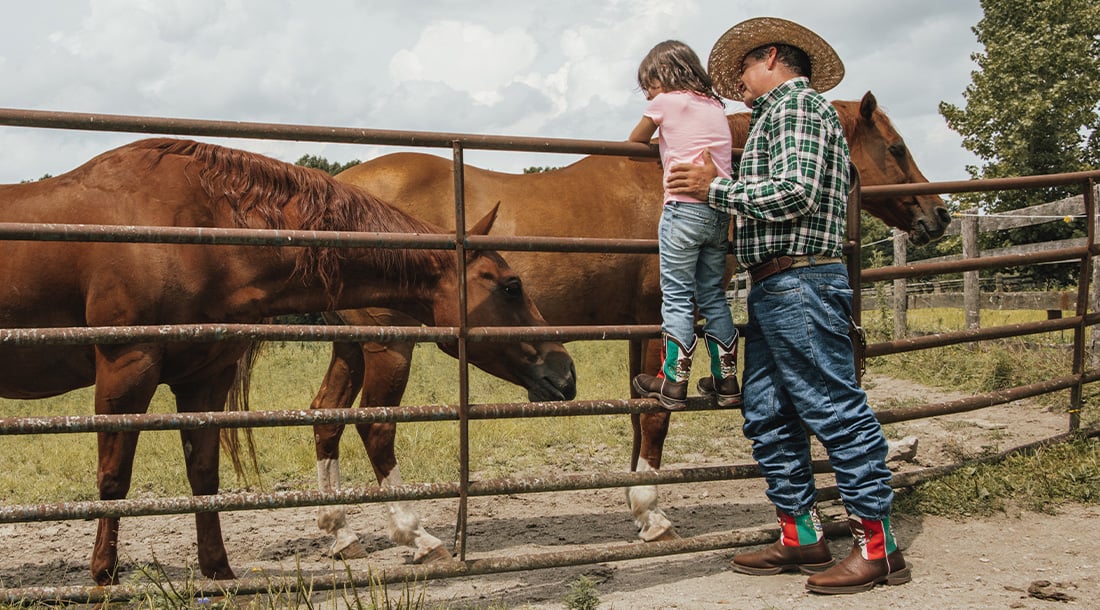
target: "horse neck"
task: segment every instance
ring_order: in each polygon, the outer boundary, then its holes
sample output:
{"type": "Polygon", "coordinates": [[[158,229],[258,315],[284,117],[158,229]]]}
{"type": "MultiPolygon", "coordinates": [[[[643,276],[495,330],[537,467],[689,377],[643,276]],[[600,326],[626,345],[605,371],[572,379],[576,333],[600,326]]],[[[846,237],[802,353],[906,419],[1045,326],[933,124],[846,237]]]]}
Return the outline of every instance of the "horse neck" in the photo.
{"type": "Polygon", "coordinates": [[[367,256],[346,258],[340,265],[340,285],[331,287],[329,293],[334,296],[329,305],[334,309],[353,309],[365,307],[383,307],[401,311],[425,324],[434,325],[439,304],[448,299],[453,300],[456,293],[457,277],[451,253],[428,250],[386,250],[382,261],[369,249],[355,250],[367,256]]]}

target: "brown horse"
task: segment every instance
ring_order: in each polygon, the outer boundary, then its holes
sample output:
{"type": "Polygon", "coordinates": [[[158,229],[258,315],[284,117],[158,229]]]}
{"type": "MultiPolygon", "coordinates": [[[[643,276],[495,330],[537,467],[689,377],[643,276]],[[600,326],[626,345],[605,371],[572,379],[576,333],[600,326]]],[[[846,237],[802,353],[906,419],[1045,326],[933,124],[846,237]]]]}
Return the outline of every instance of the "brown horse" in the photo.
{"type": "MultiPolygon", "coordinates": [[[[453,253],[445,251],[366,248],[209,246],[179,244],[49,243],[38,241],[0,242],[0,273],[6,287],[0,299],[0,328],[153,325],[180,323],[251,323],[274,315],[371,306],[395,307],[425,324],[458,325],[458,269],[453,253]]],[[[77,223],[99,225],[264,228],[439,234],[443,230],[412,217],[361,190],[333,180],[326,174],[238,150],[183,140],[151,138],[109,151],[67,174],[33,183],[0,186],[0,221],[22,223],[77,223]]],[[[246,342],[198,343],[179,342],[86,346],[21,346],[0,348],[0,397],[44,398],[94,384],[96,414],[145,413],[158,384],[168,384],[181,412],[222,411],[246,342]]],[[[466,257],[469,323],[483,325],[546,324],[516,275],[495,252],[475,252],[466,257]]],[[[490,347],[478,356],[493,362],[509,359],[523,363],[518,374],[551,395],[571,397],[575,392],[572,362],[559,342],[490,347]]],[[[130,486],[138,432],[100,432],[97,483],[101,500],[124,499],[130,486]]],[[[195,496],[218,492],[218,429],[181,430],[188,480],[195,496]]],[[[198,513],[196,519],[199,565],[205,577],[233,578],[216,513],[198,513]]],[[[118,582],[118,518],[101,518],[91,559],[92,576],[99,585],[118,582]]],[[[485,235],[496,218],[493,209],[470,232],[485,235]]]]}
{"type": "MultiPolygon", "coordinates": [[[[655,239],[662,201],[661,170],[655,162],[639,162],[622,157],[590,156],[566,167],[545,173],[516,175],[465,167],[465,202],[474,214],[498,201],[515,202],[502,208],[499,227],[508,235],[655,239]]],[[[660,299],[657,256],[622,254],[514,253],[509,260],[525,276],[540,279],[531,292],[551,324],[660,324],[660,299]]],[[[433,155],[401,153],[381,157],[345,170],[336,179],[372,190],[404,205],[412,213],[445,225],[453,216],[453,162],[433,155]]],[[[332,364],[312,408],[350,407],[362,386],[362,406],[399,405],[408,378],[412,344],[335,344],[332,364]]],[[[864,185],[926,182],[896,131],[869,91],[860,102],[835,102],[864,185]]],[[[913,241],[921,244],[942,235],[950,219],[939,196],[922,196],[867,202],[867,209],[890,224],[908,231],[913,241]]],[[[634,442],[631,469],[657,470],[670,417],[664,411],[633,416],[634,442]]],[[[627,496],[642,540],[656,540],[672,535],[671,523],[656,504],[656,487],[632,487],[627,496]]],[[[384,482],[396,466],[393,425],[377,425],[360,431],[379,480],[384,482]]],[[[355,535],[347,530],[340,507],[327,511],[322,526],[338,537],[332,550],[356,557],[355,535]]],[[[315,431],[319,464],[338,460],[341,426],[318,426],[315,431]]],[[[396,311],[375,309],[341,313],[353,324],[382,320],[387,324],[412,323],[396,311]]],[[[749,114],[743,113],[728,117],[736,146],[745,142],[749,114]]],[[[657,342],[650,342],[642,367],[650,372],[657,371],[657,342]]],[[[396,534],[406,541],[417,539],[418,533],[407,531],[396,534]]],[[[426,556],[424,544],[438,543],[433,537],[428,543],[418,542],[418,557],[426,556]]]]}

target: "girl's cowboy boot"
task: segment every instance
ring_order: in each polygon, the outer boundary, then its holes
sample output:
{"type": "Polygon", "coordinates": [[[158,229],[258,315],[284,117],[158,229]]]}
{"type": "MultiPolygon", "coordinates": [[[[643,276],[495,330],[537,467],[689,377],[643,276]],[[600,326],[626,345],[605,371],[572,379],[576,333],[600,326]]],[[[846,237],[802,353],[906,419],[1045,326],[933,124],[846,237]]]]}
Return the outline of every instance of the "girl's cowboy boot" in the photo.
{"type": "Polygon", "coordinates": [[[789,515],[777,509],[777,519],[780,526],[780,539],[761,551],[739,554],[733,558],[732,569],[736,572],[753,575],[772,575],[787,571],[800,571],[806,574],[814,574],[827,569],[835,563],[824,537],[816,506],[812,506],[809,511],[797,517],[789,515]]]}
{"type": "Polygon", "coordinates": [[[708,333],[704,333],[704,340],[710,359],[711,376],[700,378],[697,384],[698,391],[703,395],[714,399],[718,407],[733,407],[741,404],[741,391],[737,376],[737,345],[738,335],[735,329],[733,338],[726,344],[708,333]]]}
{"type": "Polygon", "coordinates": [[[669,410],[683,410],[686,405],[688,380],[692,364],[692,360],[697,341],[693,335],[690,347],[686,347],[666,332],[664,339],[662,374],[655,376],[643,373],[635,376],[632,381],[633,388],[642,396],[658,399],[663,408],[669,410]]]}
{"type": "Polygon", "coordinates": [[[868,591],[878,584],[897,585],[911,581],[910,570],[897,546],[888,518],[880,521],[849,516],[849,527],[855,540],[851,553],[835,566],[808,579],[806,587],[809,591],[825,594],[846,594],[868,591]]]}

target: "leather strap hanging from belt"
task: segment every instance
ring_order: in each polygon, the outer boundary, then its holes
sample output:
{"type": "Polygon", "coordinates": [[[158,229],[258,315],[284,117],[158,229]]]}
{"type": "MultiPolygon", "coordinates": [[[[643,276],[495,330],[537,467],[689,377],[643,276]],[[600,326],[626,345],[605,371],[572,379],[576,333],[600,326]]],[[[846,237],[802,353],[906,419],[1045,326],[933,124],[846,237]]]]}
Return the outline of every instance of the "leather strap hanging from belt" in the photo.
{"type": "Polygon", "coordinates": [[[748,272],[753,282],[757,283],[771,276],[793,268],[797,268],[844,262],[841,258],[821,256],[791,256],[784,255],[769,260],[749,268],[748,272]]]}

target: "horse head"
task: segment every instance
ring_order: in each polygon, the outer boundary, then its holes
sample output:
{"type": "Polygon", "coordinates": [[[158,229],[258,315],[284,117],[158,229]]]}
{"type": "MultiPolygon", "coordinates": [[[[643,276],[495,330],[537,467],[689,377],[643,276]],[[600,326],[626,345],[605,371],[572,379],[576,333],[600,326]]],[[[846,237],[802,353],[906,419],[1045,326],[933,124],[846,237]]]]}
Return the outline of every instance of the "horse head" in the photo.
{"type": "MultiPolygon", "coordinates": [[[[467,355],[470,362],[488,373],[526,388],[531,401],[571,400],[576,396],[576,375],[573,362],[561,343],[547,340],[501,342],[491,341],[475,341],[468,344],[467,355]]],[[[472,326],[544,326],[548,324],[525,289],[522,280],[499,253],[489,250],[468,250],[466,257],[466,281],[467,325],[472,326]]],[[[455,292],[448,290],[452,298],[442,300],[436,304],[436,323],[458,325],[455,292]]],[[[468,235],[487,235],[495,221],[499,202],[469,231],[468,235]]],[[[439,344],[442,351],[457,357],[454,344],[439,344]]]]}
{"type": "MultiPolygon", "coordinates": [[[[877,101],[870,91],[859,101],[833,101],[851,151],[851,160],[858,170],[862,186],[922,183],[928,182],[917,166],[904,142],[885,113],[877,106],[877,101]]],[[[914,244],[922,245],[942,236],[950,222],[950,216],[941,197],[932,195],[869,199],[864,201],[864,209],[893,227],[906,231],[914,244]]],[[[734,147],[743,147],[748,137],[750,114],[745,111],[727,115],[734,147]]]]}
{"type": "MultiPolygon", "coordinates": [[[[840,116],[851,151],[852,161],[859,170],[862,186],[921,183],[928,182],[914,161],[907,146],[885,113],[878,107],[876,98],[869,90],[860,101],[833,101],[840,116]]],[[[888,224],[906,231],[914,244],[923,245],[942,236],[951,219],[941,197],[933,195],[909,195],[895,198],[868,199],[864,201],[865,209],[888,224]]]]}

